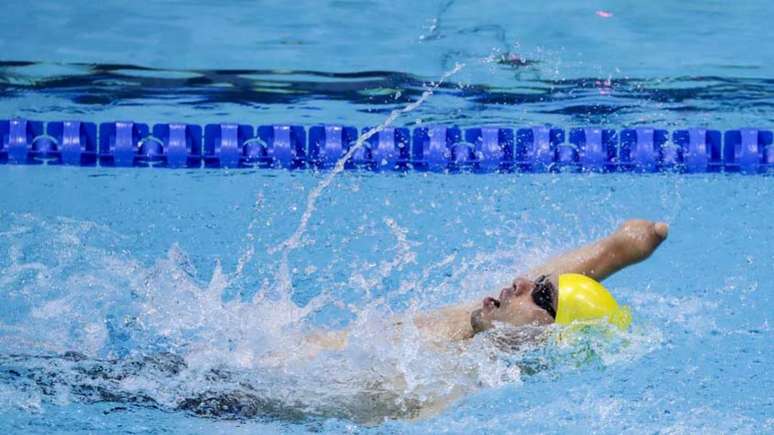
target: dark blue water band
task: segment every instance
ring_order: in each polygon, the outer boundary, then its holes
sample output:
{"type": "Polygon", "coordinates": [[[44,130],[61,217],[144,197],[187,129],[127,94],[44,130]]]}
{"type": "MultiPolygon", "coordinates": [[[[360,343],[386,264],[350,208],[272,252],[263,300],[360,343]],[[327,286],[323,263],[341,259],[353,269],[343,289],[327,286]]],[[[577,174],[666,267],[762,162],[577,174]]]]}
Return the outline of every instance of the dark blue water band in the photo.
{"type": "MultiPolygon", "coordinates": [[[[774,169],[773,135],[771,130],[744,128],[724,131],[698,128],[669,130],[654,128],[640,128],[616,130],[593,127],[565,129],[546,127],[521,128],[489,127],[463,128],[442,126],[417,127],[412,132],[406,128],[387,128],[370,137],[347,163],[347,167],[377,170],[403,170],[454,171],[458,170],[542,172],[553,171],[642,172],[672,171],[691,172],[734,172],[757,173],[774,169]]],[[[146,124],[129,122],[95,123],[73,121],[47,122],[14,119],[0,122],[0,163],[96,166],[189,168],[214,167],[240,168],[244,167],[331,168],[354,144],[359,132],[354,126],[323,125],[306,128],[295,125],[263,125],[256,128],[243,124],[209,124],[203,127],[191,124],[146,124]]]]}

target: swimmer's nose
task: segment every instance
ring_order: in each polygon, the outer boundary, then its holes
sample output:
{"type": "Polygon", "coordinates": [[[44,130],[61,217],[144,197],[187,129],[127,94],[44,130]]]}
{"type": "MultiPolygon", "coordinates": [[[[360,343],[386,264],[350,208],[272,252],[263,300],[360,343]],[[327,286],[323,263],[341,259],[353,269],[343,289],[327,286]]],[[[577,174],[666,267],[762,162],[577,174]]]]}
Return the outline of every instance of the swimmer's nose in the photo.
{"type": "Polygon", "coordinates": [[[512,297],[515,292],[515,287],[506,287],[502,289],[499,295],[499,300],[502,301],[507,301],[512,297]]]}

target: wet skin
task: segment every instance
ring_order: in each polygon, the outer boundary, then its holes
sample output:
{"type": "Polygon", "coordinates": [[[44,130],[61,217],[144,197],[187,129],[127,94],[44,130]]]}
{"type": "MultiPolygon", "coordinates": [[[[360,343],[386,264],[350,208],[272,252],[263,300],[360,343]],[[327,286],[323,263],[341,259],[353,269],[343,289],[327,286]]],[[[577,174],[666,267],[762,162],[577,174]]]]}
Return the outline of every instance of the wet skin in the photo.
{"type": "Polygon", "coordinates": [[[565,273],[580,273],[601,281],[619,270],[648,258],[667,237],[669,228],[666,223],[641,220],[628,220],[609,236],[551,259],[545,264],[530,272],[528,276],[548,275],[551,283],[550,307],[537,303],[541,298],[536,296],[537,287],[534,281],[525,277],[519,277],[508,287],[502,289],[498,298],[488,296],[483,299],[480,307],[471,311],[470,320],[471,336],[477,333],[489,329],[497,322],[517,327],[531,325],[537,326],[552,324],[554,319],[549,310],[555,313],[557,309],[557,283],[559,275],[565,273]]]}
{"type": "MultiPolygon", "coordinates": [[[[534,281],[520,277],[513,281],[512,285],[501,290],[498,298],[488,296],[483,299],[481,308],[471,313],[471,322],[474,332],[479,332],[491,328],[494,322],[508,323],[512,326],[541,325],[548,325],[554,322],[554,318],[545,308],[538,305],[535,300],[535,294],[537,287],[534,281]]],[[[557,292],[551,291],[551,303],[555,311],[557,302],[557,292]]]]}
{"type": "MultiPolygon", "coordinates": [[[[628,220],[608,236],[555,257],[501,289],[497,296],[486,296],[480,301],[442,307],[413,316],[393,319],[397,342],[402,326],[412,322],[417,329],[426,349],[440,353],[461,352],[468,341],[478,333],[502,324],[518,327],[518,335],[508,337],[508,348],[532,341],[537,337],[534,332],[555,321],[550,311],[556,312],[558,295],[556,285],[559,275],[566,273],[580,273],[600,281],[620,270],[648,258],[667,237],[668,227],[665,223],[659,223],[643,220],[628,220]],[[528,328],[532,324],[539,328],[528,328]]],[[[318,333],[308,336],[298,351],[290,352],[293,356],[302,358],[313,357],[322,350],[344,349],[348,344],[348,330],[318,333]]],[[[435,415],[455,400],[468,392],[465,388],[456,388],[424,402],[414,418],[419,418],[435,415]]],[[[399,376],[388,381],[393,389],[402,390],[406,385],[406,379],[399,376]]]]}
{"type": "MultiPolygon", "coordinates": [[[[669,227],[666,223],[635,219],[624,222],[608,236],[555,257],[513,281],[511,285],[501,289],[499,295],[485,297],[483,301],[448,306],[419,314],[412,321],[428,341],[442,346],[450,341],[466,340],[498,323],[519,326],[552,324],[554,320],[547,310],[536,303],[535,292],[535,280],[542,276],[548,276],[555,289],[559,275],[566,273],[579,273],[601,281],[620,270],[648,258],[667,237],[669,227]]],[[[321,349],[341,349],[347,345],[348,331],[337,331],[332,333],[315,334],[309,337],[306,344],[313,355],[321,349]]],[[[557,295],[554,289],[549,298],[555,312],[557,301],[557,295]]],[[[396,325],[402,324],[406,319],[395,320],[396,325]]]]}

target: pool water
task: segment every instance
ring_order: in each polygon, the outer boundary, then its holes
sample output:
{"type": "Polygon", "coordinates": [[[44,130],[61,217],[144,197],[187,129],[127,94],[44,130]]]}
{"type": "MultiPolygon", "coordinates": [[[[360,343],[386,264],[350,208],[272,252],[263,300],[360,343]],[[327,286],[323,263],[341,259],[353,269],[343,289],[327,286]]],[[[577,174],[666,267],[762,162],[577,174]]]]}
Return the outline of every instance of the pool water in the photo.
{"type": "Polygon", "coordinates": [[[666,0],[602,2],[485,0],[474,3],[450,0],[417,2],[341,1],[254,2],[250,1],[149,1],[140,6],[124,0],[54,2],[9,0],[0,19],[0,78],[3,114],[54,121],[65,117],[104,121],[128,119],[156,122],[342,123],[359,126],[378,125],[388,112],[416,99],[426,85],[459,64],[466,65],[429,102],[400,120],[400,124],[430,123],[535,125],[550,123],[559,126],[597,124],[618,127],[649,124],[664,127],[709,126],[720,129],[772,125],[774,35],[761,29],[774,18],[769,2],[752,0],[730,6],[722,0],[677,3],[666,0]]]}
{"type": "MultiPolygon", "coordinates": [[[[314,190],[331,172],[268,170],[158,170],[16,166],[0,166],[4,194],[0,216],[0,427],[8,432],[182,433],[371,432],[378,433],[559,432],[774,433],[774,343],[769,325],[774,253],[766,241],[774,228],[771,177],[735,175],[341,173],[315,197],[314,190]],[[634,313],[634,327],[626,333],[593,330],[570,342],[549,340],[515,349],[499,347],[495,331],[460,347],[427,350],[405,318],[446,304],[479,299],[551,255],[603,236],[629,217],[664,220],[671,224],[670,237],[652,257],[605,282],[634,313]],[[307,357],[302,338],[315,330],[353,330],[348,348],[307,357]]],[[[678,5],[666,2],[514,4],[510,2],[301,2],[260,6],[250,2],[154,2],[141,8],[134,2],[109,2],[11,3],[0,18],[0,114],[46,120],[61,119],[214,122],[218,121],[380,124],[392,110],[404,107],[456,65],[464,65],[421,106],[395,120],[397,125],[456,124],[558,125],[764,127],[772,124],[771,35],[749,24],[772,15],[768,3],[678,5]]]]}

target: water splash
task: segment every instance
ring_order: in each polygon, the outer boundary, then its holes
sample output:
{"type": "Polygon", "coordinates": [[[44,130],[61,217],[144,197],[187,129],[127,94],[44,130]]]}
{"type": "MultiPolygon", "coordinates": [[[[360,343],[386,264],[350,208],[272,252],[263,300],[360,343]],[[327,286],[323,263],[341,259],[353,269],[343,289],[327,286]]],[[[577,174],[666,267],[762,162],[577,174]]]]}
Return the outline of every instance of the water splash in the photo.
{"type": "Polygon", "coordinates": [[[433,95],[434,91],[440,87],[449,78],[464,68],[464,64],[458,63],[450,70],[443,74],[439,80],[431,84],[421,95],[417,100],[398,110],[393,110],[387,118],[379,125],[361,134],[350,148],[336,163],[332,170],[326,174],[314,189],[307,196],[305,208],[296,229],[287,240],[269,250],[270,254],[280,253],[281,259],[277,277],[278,288],[281,294],[289,295],[292,289],[291,278],[288,262],[289,255],[294,249],[298,248],[301,240],[306,231],[309,221],[316,209],[317,200],[331,184],[336,176],[344,170],[346,162],[360,149],[369,138],[388,127],[401,115],[409,113],[419,107],[433,95]]]}
{"type": "MultiPolygon", "coordinates": [[[[12,241],[7,260],[14,264],[3,277],[5,294],[24,291],[24,301],[10,301],[14,308],[29,304],[28,314],[15,322],[3,317],[0,328],[5,350],[0,358],[0,402],[31,413],[53,404],[109,402],[188,412],[197,415],[221,418],[261,418],[302,421],[333,417],[372,425],[393,418],[410,418],[436,413],[454,400],[479,389],[521,382],[523,376],[563,364],[564,349],[533,346],[504,347],[513,331],[497,330],[479,336],[469,344],[453,343],[436,348],[428,347],[415,324],[391,313],[387,304],[373,303],[360,307],[351,326],[348,347],[338,352],[311,346],[304,325],[287,318],[287,311],[302,319],[318,308],[324,299],[313,300],[303,307],[281,301],[223,299],[230,280],[218,264],[209,279],[202,280],[187,254],[174,244],[163,257],[146,266],[126,252],[111,253],[103,247],[115,233],[89,222],[26,216],[11,218],[4,242],[12,241]],[[52,249],[40,251],[43,241],[51,241],[52,249]]],[[[460,256],[448,256],[421,268],[419,276],[405,278],[401,291],[407,294],[422,288],[423,299],[434,300],[433,293],[471,292],[485,280],[502,279],[508,272],[484,273],[504,261],[513,263],[516,254],[499,251],[477,255],[466,268],[457,268],[452,276],[430,285],[427,278],[460,261],[460,256]]],[[[365,289],[416,259],[415,243],[394,218],[385,218],[383,223],[396,242],[394,258],[376,264],[365,289]]],[[[593,351],[602,354],[614,352],[602,342],[594,342],[593,351]]],[[[407,319],[421,307],[419,303],[406,312],[407,319]]]]}

